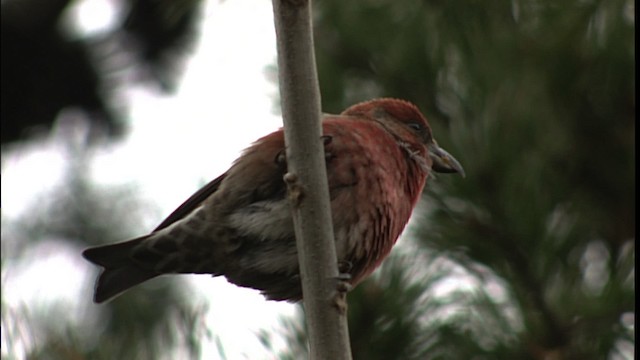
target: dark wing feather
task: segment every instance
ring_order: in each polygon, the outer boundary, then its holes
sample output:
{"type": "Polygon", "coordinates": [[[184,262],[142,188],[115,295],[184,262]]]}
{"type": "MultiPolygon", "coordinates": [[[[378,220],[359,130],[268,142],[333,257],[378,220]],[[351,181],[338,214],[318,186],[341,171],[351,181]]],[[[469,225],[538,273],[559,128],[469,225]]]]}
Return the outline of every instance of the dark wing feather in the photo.
{"type": "Polygon", "coordinates": [[[190,197],[167,217],[164,221],[152,231],[155,232],[167,227],[177,221],[183,218],[195,209],[207,198],[217,190],[220,184],[227,174],[225,173],[213,180],[199,190],[190,197]]]}

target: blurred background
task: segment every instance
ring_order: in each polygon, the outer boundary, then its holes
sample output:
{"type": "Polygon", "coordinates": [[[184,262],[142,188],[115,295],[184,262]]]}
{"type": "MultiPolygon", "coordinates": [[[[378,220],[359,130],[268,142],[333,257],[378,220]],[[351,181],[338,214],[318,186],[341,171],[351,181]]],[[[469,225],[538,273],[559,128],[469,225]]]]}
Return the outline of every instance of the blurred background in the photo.
{"type": "MultiPolygon", "coordinates": [[[[438,141],[464,165],[468,177],[433,176],[404,235],[380,270],[349,294],[349,323],[354,359],[633,359],[635,346],[635,3],[630,0],[585,1],[519,0],[492,2],[466,1],[323,0],[314,2],[315,43],[324,112],[338,113],[353,103],[385,95],[415,102],[428,117],[438,141]]],[[[188,1],[184,0],[3,0],[1,5],[2,223],[2,359],[305,359],[303,311],[299,306],[264,301],[255,291],[237,288],[223,279],[192,275],[157,279],[101,306],[90,303],[96,270],[79,257],[85,247],[124,240],[148,232],[194,191],[221,173],[253,140],[279,127],[275,39],[269,0],[188,1]]]]}

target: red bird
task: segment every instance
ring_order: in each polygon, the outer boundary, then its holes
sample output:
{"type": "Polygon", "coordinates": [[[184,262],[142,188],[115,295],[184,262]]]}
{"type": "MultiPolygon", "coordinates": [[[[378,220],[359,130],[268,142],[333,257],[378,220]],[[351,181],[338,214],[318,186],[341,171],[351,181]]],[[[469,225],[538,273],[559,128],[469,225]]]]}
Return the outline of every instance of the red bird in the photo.
{"type": "MultiPolygon", "coordinates": [[[[278,130],[258,140],[243,153],[227,171],[198,191],[179,207],[150,234],[125,242],[87,249],[82,253],[86,259],[104,268],[97,281],[94,302],[101,303],[140,283],[163,274],[192,273],[226,277],[231,283],[260,290],[267,299],[299,301],[302,295],[294,230],[283,176],[287,170],[283,130],[278,130]]],[[[420,196],[430,171],[465,174],[458,161],[437,145],[427,121],[414,104],[402,100],[384,98],[356,104],[339,115],[326,115],[323,120],[323,136],[337,256],[350,278],[349,283],[354,286],[377,268],[390,251],[409,219],[410,215],[420,196]]]]}

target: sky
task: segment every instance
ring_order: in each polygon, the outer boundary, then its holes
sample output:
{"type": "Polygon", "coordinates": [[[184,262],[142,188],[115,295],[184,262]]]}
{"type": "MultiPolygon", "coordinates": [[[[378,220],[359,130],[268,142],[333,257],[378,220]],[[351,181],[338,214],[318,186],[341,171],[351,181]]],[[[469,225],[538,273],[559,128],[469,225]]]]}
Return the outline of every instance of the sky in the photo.
{"type": "MultiPolygon", "coordinates": [[[[250,143],[281,126],[281,118],[274,110],[278,86],[269,79],[267,67],[277,61],[271,4],[269,0],[234,0],[221,2],[207,1],[199,40],[195,52],[188,60],[176,94],[167,96],[142,85],[133,86],[121,94],[127,103],[130,131],[123,141],[111,144],[92,155],[91,176],[99,185],[136,185],[141,199],[151,202],[161,210],[157,213],[150,214],[141,226],[141,231],[149,231],[204,183],[222,174],[250,143]]],[[[266,301],[257,291],[233,286],[224,279],[193,275],[187,277],[195,290],[194,302],[209,302],[206,325],[213,334],[220,337],[227,359],[268,359],[269,355],[255,335],[260,328],[271,332],[280,326],[280,316],[293,314],[296,308],[292,304],[266,301]]],[[[3,288],[12,290],[3,295],[8,306],[66,299],[73,314],[83,307],[96,305],[90,303],[94,269],[80,258],[74,249],[59,249],[46,245],[35,247],[25,259],[8,270],[3,267],[3,288]],[[74,285],[62,291],[56,284],[60,279],[69,279],[68,283],[74,285]],[[38,265],[33,265],[33,259],[38,259],[38,265]]],[[[2,154],[2,188],[12,190],[3,192],[3,221],[11,221],[19,218],[38,196],[52,189],[61,179],[65,169],[65,152],[57,140],[70,131],[82,133],[82,124],[74,119],[79,115],[71,110],[60,114],[59,125],[45,144],[28,146],[19,153],[2,154]]],[[[69,14],[77,32],[98,33],[109,27],[118,17],[112,0],[81,0],[69,14]]],[[[214,343],[203,344],[202,359],[220,359],[214,343]]],[[[281,339],[274,338],[275,348],[285,346],[281,339]]],[[[2,338],[2,354],[6,355],[6,339],[2,338]]]]}

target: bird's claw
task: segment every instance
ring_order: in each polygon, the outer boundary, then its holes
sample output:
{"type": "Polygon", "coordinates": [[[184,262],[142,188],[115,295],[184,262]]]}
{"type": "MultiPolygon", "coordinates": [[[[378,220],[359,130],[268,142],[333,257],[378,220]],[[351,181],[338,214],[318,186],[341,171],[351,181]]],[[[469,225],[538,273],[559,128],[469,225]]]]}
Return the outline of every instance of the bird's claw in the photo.
{"type": "Polygon", "coordinates": [[[338,277],[338,281],[337,283],[336,290],[341,293],[346,293],[350,291],[353,287],[349,282],[350,278],[352,277],[348,274],[340,274],[338,277]],[[341,276],[345,276],[345,278],[341,278],[341,276]]]}
{"type": "Polygon", "coordinates": [[[333,298],[333,304],[336,308],[341,314],[345,314],[347,309],[346,295],[353,287],[349,281],[351,280],[351,275],[347,273],[340,272],[335,279],[337,280],[336,287],[336,291],[333,298]]]}
{"type": "Polygon", "coordinates": [[[336,287],[337,292],[346,293],[352,289],[353,287],[350,282],[352,278],[350,272],[353,266],[353,264],[349,261],[338,261],[338,268],[339,272],[336,278],[337,282],[336,287]]]}

